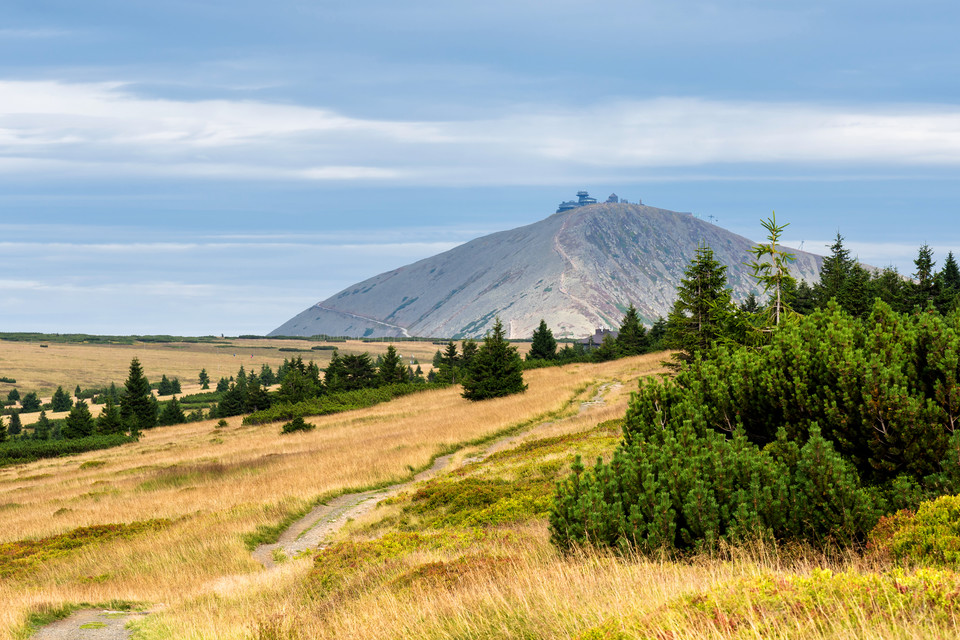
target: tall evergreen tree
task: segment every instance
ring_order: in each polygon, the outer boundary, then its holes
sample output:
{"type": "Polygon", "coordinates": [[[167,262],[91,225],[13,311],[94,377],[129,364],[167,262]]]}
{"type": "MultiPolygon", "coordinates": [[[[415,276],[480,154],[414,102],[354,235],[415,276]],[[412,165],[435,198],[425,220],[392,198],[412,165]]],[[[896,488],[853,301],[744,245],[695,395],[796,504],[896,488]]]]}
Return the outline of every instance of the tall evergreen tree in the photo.
{"type": "Polygon", "coordinates": [[[956,305],[958,296],[960,293],[960,270],[951,250],[947,255],[942,270],[937,274],[938,284],[938,295],[937,306],[941,313],[945,314],[954,309],[956,305]]]}
{"type": "Polygon", "coordinates": [[[461,350],[460,365],[463,371],[468,371],[472,367],[473,361],[479,350],[477,342],[472,339],[465,339],[461,345],[461,350]]]}
{"type": "Polygon", "coordinates": [[[637,310],[632,303],[628,309],[621,323],[616,341],[619,354],[623,356],[639,355],[645,353],[648,349],[648,342],[647,333],[645,327],[641,324],[637,310]]]}
{"type": "Polygon", "coordinates": [[[463,397],[472,400],[481,400],[489,398],[500,397],[524,391],[528,386],[523,382],[522,369],[522,361],[515,347],[511,346],[505,338],[502,322],[497,317],[491,334],[487,335],[472,361],[467,377],[463,382],[463,397]]]}
{"type": "Polygon", "coordinates": [[[133,358],[130,365],[128,377],[125,383],[126,392],[121,398],[120,403],[121,415],[127,428],[132,436],[138,435],[141,431],[157,426],[158,406],[151,393],[150,385],[137,358],[133,358]]]}
{"type": "Polygon", "coordinates": [[[925,244],[920,247],[917,258],[913,261],[917,270],[913,273],[914,280],[911,287],[911,301],[914,307],[925,309],[928,305],[937,301],[937,284],[934,270],[935,262],[933,258],[933,252],[929,245],[925,244]]]}
{"type": "Polygon", "coordinates": [[[185,423],[186,417],[175,395],[173,398],[165,404],[158,418],[159,425],[166,426],[185,423]]]}
{"type": "Polygon", "coordinates": [[[724,333],[731,316],[731,296],[726,279],[726,266],[715,260],[713,252],[709,247],[701,246],[685,272],[677,291],[677,299],[667,320],[667,347],[678,350],[677,360],[691,361],[695,352],[708,350],[724,333]]]}
{"type": "Polygon", "coordinates": [[[81,399],[82,390],[79,384],[77,384],[75,388],[74,394],[74,398],[81,399]]]}
{"type": "Polygon", "coordinates": [[[85,401],[79,399],[71,409],[69,415],[65,418],[62,431],[63,437],[69,439],[85,437],[93,434],[94,426],[94,420],[85,401]]]}
{"type": "Polygon", "coordinates": [[[616,359],[624,355],[621,351],[617,340],[612,337],[612,334],[605,334],[600,345],[591,352],[591,359],[595,362],[603,362],[616,359]]]}
{"type": "Polygon", "coordinates": [[[265,387],[271,386],[277,382],[277,379],[272,369],[267,363],[262,364],[259,376],[261,384],[265,387]]]}
{"type": "Polygon", "coordinates": [[[113,397],[107,395],[104,406],[96,422],[96,433],[104,435],[120,434],[124,432],[124,426],[120,411],[113,397]]]}
{"type": "Polygon", "coordinates": [[[386,385],[407,382],[407,371],[395,347],[391,343],[388,347],[381,361],[378,372],[379,382],[382,385],[386,385]]]}
{"type": "Polygon", "coordinates": [[[870,300],[880,299],[891,307],[894,312],[901,313],[908,312],[911,303],[908,299],[907,283],[894,267],[887,267],[871,278],[868,287],[870,300]]]}
{"type": "Polygon", "coordinates": [[[38,419],[34,426],[34,438],[38,440],[48,440],[50,437],[52,427],[51,422],[44,411],[41,411],[38,419]]]}
{"type": "Polygon", "coordinates": [[[461,358],[458,353],[456,344],[451,339],[442,353],[438,351],[439,357],[435,362],[436,372],[435,378],[437,382],[455,384],[462,381],[460,380],[461,358]]]}
{"type": "Polygon", "coordinates": [[[667,326],[666,320],[661,316],[654,323],[647,335],[650,351],[656,351],[664,348],[664,341],[666,336],[667,326]]]}
{"type": "Polygon", "coordinates": [[[201,389],[205,390],[209,388],[210,378],[204,367],[202,368],[200,374],[199,372],[198,380],[201,385],[201,389]]]}
{"type": "Polygon", "coordinates": [[[57,390],[53,394],[51,403],[53,412],[58,412],[69,411],[73,405],[73,401],[69,395],[63,390],[62,386],[58,386],[57,390]]]}
{"type": "Polygon", "coordinates": [[[790,310],[790,303],[787,293],[795,288],[795,281],[788,271],[789,263],[795,260],[794,254],[784,251],[779,245],[783,232],[788,224],[777,225],[774,212],[770,218],[761,222],[762,226],[768,231],[769,244],[758,244],[749,251],[756,257],[749,265],[753,276],[769,298],[766,308],[768,316],[767,325],[777,326],[790,310]]]}
{"type": "Polygon", "coordinates": [[[21,398],[19,391],[15,388],[10,390],[7,396],[7,401],[9,404],[13,404],[19,401],[21,398]]]}
{"type": "Polygon", "coordinates": [[[160,382],[157,389],[157,395],[160,396],[171,395],[173,392],[172,384],[168,378],[165,374],[163,374],[160,382]]]}
{"type": "Polygon", "coordinates": [[[530,350],[527,355],[528,360],[540,359],[541,360],[555,360],[557,357],[557,342],[543,318],[532,334],[532,342],[530,350]]]}
{"type": "Polygon", "coordinates": [[[8,429],[8,433],[12,436],[17,436],[21,434],[22,430],[22,423],[18,412],[14,411],[10,414],[10,423],[8,429]]]}
{"type": "Polygon", "coordinates": [[[377,385],[377,372],[370,357],[366,352],[361,354],[349,354],[341,358],[344,374],[342,384],[344,390],[354,390],[373,387],[377,385]]]}
{"type": "Polygon", "coordinates": [[[41,409],[41,402],[36,392],[31,391],[23,395],[21,399],[21,413],[30,413],[42,410],[41,409]]]}
{"type": "Polygon", "coordinates": [[[328,392],[337,392],[343,390],[346,373],[343,362],[338,350],[334,349],[331,360],[326,369],[324,375],[324,385],[328,392]]]}
{"type": "Polygon", "coordinates": [[[835,241],[830,247],[830,255],[824,258],[820,274],[820,280],[814,287],[817,308],[825,308],[830,299],[836,299],[841,306],[845,308],[847,288],[847,282],[855,260],[850,257],[850,252],[843,245],[843,238],[838,231],[835,241]]]}

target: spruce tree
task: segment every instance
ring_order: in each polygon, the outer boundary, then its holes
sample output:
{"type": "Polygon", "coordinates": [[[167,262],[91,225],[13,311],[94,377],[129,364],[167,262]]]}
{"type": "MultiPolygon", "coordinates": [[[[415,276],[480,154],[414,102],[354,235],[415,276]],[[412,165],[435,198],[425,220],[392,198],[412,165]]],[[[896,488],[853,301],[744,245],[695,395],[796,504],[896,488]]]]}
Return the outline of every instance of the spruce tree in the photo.
{"type": "Polygon", "coordinates": [[[8,429],[8,433],[12,436],[17,436],[21,434],[22,430],[22,423],[18,412],[14,411],[10,414],[10,423],[8,429]]]}
{"type": "Polygon", "coordinates": [[[261,384],[265,387],[271,386],[277,382],[277,379],[272,369],[267,363],[262,364],[259,376],[261,384]]]}
{"type": "Polygon", "coordinates": [[[149,382],[144,375],[140,362],[137,358],[133,358],[131,362],[128,377],[125,383],[126,394],[120,400],[121,417],[132,435],[137,435],[143,430],[155,427],[157,423],[157,404],[151,393],[149,382]]]}
{"type": "Polygon", "coordinates": [[[544,319],[541,319],[538,327],[534,331],[532,335],[532,342],[530,350],[526,356],[528,360],[555,360],[557,357],[557,342],[552,332],[548,327],[544,319]]]}
{"type": "Polygon", "coordinates": [[[942,269],[938,275],[938,286],[939,292],[937,306],[941,313],[945,314],[952,310],[956,305],[957,298],[960,293],[960,269],[951,250],[947,255],[942,269]]]}
{"type": "Polygon", "coordinates": [[[22,413],[29,413],[39,411],[41,410],[41,402],[36,392],[31,391],[23,395],[21,399],[21,409],[22,413]]]}
{"type": "Polygon", "coordinates": [[[843,238],[838,231],[835,241],[830,247],[830,255],[824,258],[821,268],[820,280],[814,288],[817,308],[825,308],[829,300],[836,298],[842,307],[846,309],[847,282],[855,260],[850,257],[850,252],[843,245],[843,238]]]}
{"type": "Polygon", "coordinates": [[[380,363],[378,373],[380,385],[386,385],[406,382],[407,378],[407,373],[406,368],[403,363],[394,346],[389,345],[385,354],[380,363]]]}
{"type": "Polygon", "coordinates": [[[175,395],[173,398],[164,405],[163,409],[160,413],[158,420],[159,425],[166,426],[180,424],[186,422],[186,417],[175,395]]]}
{"type": "Polygon", "coordinates": [[[624,355],[621,351],[617,340],[613,338],[611,334],[605,334],[600,345],[591,352],[591,359],[595,362],[603,362],[616,359],[624,355]]]}
{"type": "Polygon", "coordinates": [[[713,250],[706,246],[702,246],[697,249],[695,257],[685,271],[677,292],[678,297],[667,320],[667,347],[678,350],[677,360],[691,361],[695,352],[704,352],[723,336],[731,315],[731,296],[726,279],[726,267],[714,259],[713,250]]]}
{"type": "Polygon", "coordinates": [[[930,304],[936,302],[938,295],[934,269],[933,250],[925,243],[920,247],[917,258],[913,261],[917,270],[913,273],[914,281],[911,287],[911,299],[912,305],[923,310],[930,304]]]}
{"type": "Polygon", "coordinates": [[[77,399],[81,399],[82,390],[79,384],[77,384],[74,393],[74,397],[77,399]]]}
{"type": "Polygon", "coordinates": [[[647,352],[648,348],[648,342],[647,333],[645,327],[641,324],[637,310],[632,303],[628,309],[621,323],[616,341],[620,356],[626,356],[639,355],[647,352]]]}
{"type": "Polygon", "coordinates": [[[343,364],[337,349],[334,348],[331,360],[324,372],[324,385],[328,393],[341,391],[343,387],[343,379],[345,375],[343,364]]]}
{"type": "Polygon", "coordinates": [[[97,419],[96,430],[97,434],[108,435],[123,433],[124,429],[123,420],[122,421],[120,410],[115,401],[110,395],[107,395],[104,406],[99,417],[97,419]]]}
{"type": "Polygon", "coordinates": [[[489,398],[500,397],[524,391],[528,386],[524,384],[522,373],[523,365],[517,350],[506,341],[502,323],[497,316],[491,335],[487,335],[472,361],[466,378],[463,382],[462,396],[470,400],[481,400],[489,398]]]}
{"type": "Polygon", "coordinates": [[[53,394],[51,403],[53,412],[58,412],[69,411],[73,405],[73,401],[69,395],[63,390],[62,386],[58,386],[57,390],[53,394]]]}
{"type": "Polygon", "coordinates": [[[354,390],[375,387],[378,379],[376,369],[368,353],[354,354],[347,355],[341,358],[343,373],[342,388],[345,390],[354,390]]]}
{"type": "Polygon", "coordinates": [[[201,389],[205,390],[209,389],[210,378],[204,367],[202,368],[200,374],[199,372],[198,380],[201,385],[201,389]]]}
{"type": "Polygon", "coordinates": [[[468,370],[471,368],[473,361],[477,354],[479,349],[477,342],[472,339],[467,339],[462,342],[461,347],[460,367],[464,370],[468,370]]]}
{"type": "Polygon", "coordinates": [[[65,418],[62,432],[64,438],[71,439],[89,436],[93,434],[94,426],[94,420],[85,401],[79,399],[71,409],[69,415],[65,418]]]}
{"type": "Polygon", "coordinates": [[[170,395],[173,393],[173,389],[172,384],[165,374],[162,377],[157,389],[157,395],[160,396],[170,395]]]}
{"type": "Polygon", "coordinates": [[[453,341],[449,341],[442,354],[438,350],[439,359],[435,359],[436,374],[435,378],[437,382],[455,384],[460,382],[460,368],[461,358],[458,354],[456,345],[453,341]]]}
{"type": "Polygon", "coordinates": [[[34,438],[38,440],[47,440],[50,438],[51,430],[51,422],[44,411],[41,411],[38,419],[34,426],[34,438]]]}
{"type": "Polygon", "coordinates": [[[11,389],[7,396],[7,400],[9,404],[13,404],[19,401],[21,397],[19,391],[15,388],[11,389]]]}

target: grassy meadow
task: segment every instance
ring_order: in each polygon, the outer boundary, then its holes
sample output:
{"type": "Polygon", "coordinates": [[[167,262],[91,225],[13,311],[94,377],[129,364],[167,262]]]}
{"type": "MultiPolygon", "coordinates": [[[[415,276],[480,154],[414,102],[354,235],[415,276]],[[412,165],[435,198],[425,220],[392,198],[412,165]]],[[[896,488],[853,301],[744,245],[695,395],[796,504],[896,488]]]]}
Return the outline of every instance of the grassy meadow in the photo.
{"type": "MultiPolygon", "coordinates": [[[[15,342],[0,339],[0,376],[15,379],[15,384],[0,382],[0,392],[4,397],[14,386],[22,392],[35,391],[47,399],[59,385],[71,394],[78,383],[83,389],[105,386],[113,382],[121,385],[127,376],[131,358],[138,357],[150,382],[158,382],[162,375],[180,378],[184,393],[195,393],[201,389],[196,377],[204,367],[214,384],[219,378],[234,376],[241,365],[249,371],[267,364],[275,371],[284,359],[300,356],[305,361],[314,360],[321,367],[325,367],[332,357],[332,349],[312,350],[316,346],[335,347],[343,354],[368,353],[375,357],[385,352],[390,343],[349,340],[342,342],[320,342],[308,340],[283,340],[227,338],[216,342],[187,342],[116,344],[111,345],[33,341],[15,342]]],[[[419,361],[425,372],[429,370],[434,353],[442,347],[431,342],[396,342],[397,349],[408,363],[411,358],[419,361]]],[[[518,343],[518,348],[523,354],[529,347],[528,343],[518,343]]]]}
{"type": "Polygon", "coordinates": [[[600,380],[631,379],[659,368],[658,357],[649,356],[599,365],[579,365],[528,372],[529,390],[521,395],[478,403],[461,399],[457,388],[419,393],[361,411],[310,419],[318,428],[308,433],[280,437],[278,424],[243,427],[238,416],[219,429],[216,420],[148,430],[139,442],[114,449],[0,469],[0,542],[3,546],[0,591],[0,627],[11,633],[32,613],[67,603],[124,601],[150,604],[170,614],[189,615],[196,603],[232,592],[241,584],[269,592],[271,584],[305,562],[297,560],[275,573],[265,573],[251,557],[246,540],[260,528],[272,526],[323,498],[354,489],[405,480],[437,456],[461,445],[575,410],[581,400],[588,400],[600,380]],[[125,525],[105,537],[95,528],[100,525],[125,525]],[[68,544],[57,536],[71,537],[68,544]]]}
{"type": "Polygon", "coordinates": [[[598,364],[580,364],[528,371],[526,393],[476,404],[461,399],[457,388],[423,392],[358,411],[310,419],[316,430],[281,437],[278,425],[242,426],[238,416],[219,429],[213,420],[150,430],[139,442],[114,449],[0,469],[0,635],[26,638],[28,621],[78,603],[144,607],[152,613],[133,622],[134,638],[251,638],[582,638],[959,638],[960,577],[947,568],[902,567],[875,553],[826,556],[808,549],[757,547],[680,560],[598,552],[558,553],[550,543],[547,516],[555,481],[567,475],[575,452],[588,464],[598,456],[608,458],[621,437],[621,422],[637,379],[661,372],[661,353],[598,364]],[[281,558],[277,568],[265,571],[250,555],[251,546],[325,497],[409,479],[438,455],[456,451],[448,470],[395,496],[345,526],[325,550],[298,558],[281,558]]]}

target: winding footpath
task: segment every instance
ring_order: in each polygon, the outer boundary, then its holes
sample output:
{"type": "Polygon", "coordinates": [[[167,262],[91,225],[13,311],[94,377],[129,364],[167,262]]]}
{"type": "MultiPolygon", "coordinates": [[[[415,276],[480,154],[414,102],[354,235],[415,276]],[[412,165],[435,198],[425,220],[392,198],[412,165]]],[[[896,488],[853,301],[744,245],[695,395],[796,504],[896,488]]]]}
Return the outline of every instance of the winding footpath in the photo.
{"type": "MultiPolygon", "coordinates": [[[[447,470],[453,459],[453,454],[438,457],[429,468],[415,475],[411,480],[382,489],[341,495],[317,507],[286,529],[276,543],[257,546],[251,555],[268,570],[275,569],[279,558],[291,558],[323,549],[348,522],[369,512],[379,503],[447,470]]],[[[133,619],[147,615],[151,611],[122,612],[88,609],[76,612],[67,618],[43,627],[32,638],[39,640],[128,640],[132,633],[125,627],[133,619]]],[[[516,446],[522,439],[553,423],[548,421],[538,424],[519,433],[503,437],[492,442],[479,454],[462,460],[462,464],[479,462],[497,452],[516,446]]],[[[595,395],[590,400],[580,403],[579,413],[603,405],[605,395],[611,390],[623,386],[618,383],[606,383],[599,386],[595,395]]]]}

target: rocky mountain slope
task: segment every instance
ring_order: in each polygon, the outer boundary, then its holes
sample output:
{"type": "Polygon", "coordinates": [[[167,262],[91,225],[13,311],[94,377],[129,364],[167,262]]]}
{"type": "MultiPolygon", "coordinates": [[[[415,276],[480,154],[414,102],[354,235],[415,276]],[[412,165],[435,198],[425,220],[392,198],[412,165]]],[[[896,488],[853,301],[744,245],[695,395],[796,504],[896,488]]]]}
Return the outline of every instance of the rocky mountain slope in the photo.
{"type": "MultiPolygon", "coordinates": [[[[728,281],[737,300],[757,288],[746,266],[752,241],[687,214],[637,204],[600,203],[564,211],[530,225],[481,237],[448,251],[360,282],[309,308],[275,329],[270,335],[320,335],[364,337],[413,336],[455,338],[483,336],[499,314],[511,338],[528,338],[543,317],[557,336],[583,337],[600,327],[617,327],[628,305],[633,303],[648,324],[667,314],[675,299],[675,290],[699,243],[710,245],[719,261],[728,266],[728,281]]],[[[817,279],[821,257],[795,250],[794,275],[811,282],[817,279]]]]}

